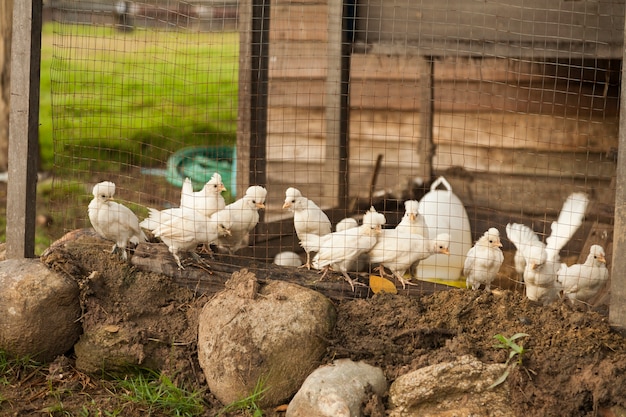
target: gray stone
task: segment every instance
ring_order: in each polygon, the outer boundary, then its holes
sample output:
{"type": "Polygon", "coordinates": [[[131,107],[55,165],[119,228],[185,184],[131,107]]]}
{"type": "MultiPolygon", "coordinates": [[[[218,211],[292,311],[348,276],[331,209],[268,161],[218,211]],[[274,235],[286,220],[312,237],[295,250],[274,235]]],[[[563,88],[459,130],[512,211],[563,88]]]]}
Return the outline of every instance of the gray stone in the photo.
{"type": "Polygon", "coordinates": [[[398,377],[391,385],[389,394],[390,412],[390,417],[445,417],[479,415],[489,417],[514,417],[515,415],[509,405],[509,393],[505,383],[488,390],[490,385],[502,375],[506,368],[503,364],[486,364],[471,356],[467,355],[458,358],[455,362],[447,362],[425,367],[398,377]]]}
{"type": "Polygon", "coordinates": [[[355,417],[362,416],[362,406],[372,391],[381,398],[387,390],[387,382],[382,370],[362,362],[354,362],[348,359],[335,360],[332,365],[320,367],[307,378],[288,406],[286,417],[355,417]]]}
{"type": "Polygon", "coordinates": [[[0,262],[0,347],[12,356],[21,357],[28,356],[38,361],[47,362],[68,351],[78,339],[81,332],[81,325],[79,321],[81,310],[79,299],[79,289],[77,283],[68,277],[52,272],[37,259],[12,259],[0,262]]]}
{"type": "Polygon", "coordinates": [[[327,347],[326,341],[335,325],[336,313],[331,301],[319,293],[293,284],[280,281],[271,281],[266,285],[246,284],[246,280],[256,282],[254,275],[243,270],[234,274],[227,284],[227,289],[219,293],[205,305],[199,317],[198,344],[199,361],[205,375],[209,389],[223,404],[227,405],[252,394],[259,383],[265,390],[263,397],[257,404],[263,407],[281,404],[297,391],[306,377],[316,368],[327,347]],[[251,288],[258,292],[252,293],[251,288]]]}

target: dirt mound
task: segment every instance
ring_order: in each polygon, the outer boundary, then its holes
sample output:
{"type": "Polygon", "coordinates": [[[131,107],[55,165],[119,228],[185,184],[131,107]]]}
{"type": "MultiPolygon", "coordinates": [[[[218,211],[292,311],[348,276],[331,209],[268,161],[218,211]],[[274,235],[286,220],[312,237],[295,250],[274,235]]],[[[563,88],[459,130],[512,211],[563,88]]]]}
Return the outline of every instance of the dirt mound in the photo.
{"type": "MultiPolygon", "coordinates": [[[[412,370],[470,354],[487,363],[505,363],[509,350],[495,348],[494,335],[499,334],[509,337],[516,333],[525,333],[529,335],[518,340],[528,351],[523,356],[523,365],[515,368],[504,383],[510,385],[512,394],[511,402],[518,415],[533,416],[559,415],[570,416],[593,416],[599,409],[616,405],[626,406],[626,341],[610,329],[606,315],[561,301],[545,307],[531,303],[517,290],[476,291],[452,289],[421,297],[381,294],[368,299],[357,299],[337,302],[338,319],[326,358],[328,362],[338,358],[347,357],[381,367],[390,381],[412,370]]],[[[83,324],[86,329],[106,325],[130,335],[132,342],[145,357],[157,358],[156,363],[189,389],[206,390],[201,370],[197,363],[197,318],[201,307],[208,298],[176,285],[171,279],[162,275],[139,272],[109,253],[110,247],[75,240],[51,257],[41,257],[52,268],[69,273],[79,282],[82,290],[83,324]]],[[[39,389],[33,385],[37,379],[31,378],[28,391],[21,384],[0,386],[0,396],[9,404],[11,413],[44,409],[52,400],[46,393],[51,383],[44,378],[39,389]],[[37,389],[44,393],[36,396],[37,389]]],[[[64,409],[79,414],[85,405],[82,389],[96,402],[101,398],[105,407],[112,401],[106,384],[96,384],[92,375],[89,385],[76,384],[80,374],[71,364],[72,353],[64,381],[73,381],[74,390],[67,389],[63,402],[64,409]]],[[[207,391],[205,415],[215,416],[222,406],[207,391]]],[[[283,415],[267,409],[265,416],[283,415]]],[[[63,381],[54,381],[56,387],[62,386],[63,381]]],[[[383,416],[380,411],[369,415],[383,416]]]]}

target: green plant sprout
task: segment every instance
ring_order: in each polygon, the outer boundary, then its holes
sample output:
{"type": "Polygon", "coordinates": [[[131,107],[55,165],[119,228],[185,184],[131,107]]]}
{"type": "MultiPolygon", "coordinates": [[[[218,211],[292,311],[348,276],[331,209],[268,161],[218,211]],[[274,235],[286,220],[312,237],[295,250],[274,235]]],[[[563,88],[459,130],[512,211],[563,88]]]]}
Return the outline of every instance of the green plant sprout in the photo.
{"type": "Polygon", "coordinates": [[[506,368],[503,374],[487,388],[491,389],[503,383],[508,377],[512,369],[519,365],[522,365],[524,354],[529,350],[515,342],[519,338],[530,336],[525,333],[517,333],[508,338],[501,334],[497,334],[493,337],[500,342],[493,347],[504,349],[509,349],[509,355],[505,363],[506,368]],[[515,361],[512,360],[516,357],[515,361]]]}

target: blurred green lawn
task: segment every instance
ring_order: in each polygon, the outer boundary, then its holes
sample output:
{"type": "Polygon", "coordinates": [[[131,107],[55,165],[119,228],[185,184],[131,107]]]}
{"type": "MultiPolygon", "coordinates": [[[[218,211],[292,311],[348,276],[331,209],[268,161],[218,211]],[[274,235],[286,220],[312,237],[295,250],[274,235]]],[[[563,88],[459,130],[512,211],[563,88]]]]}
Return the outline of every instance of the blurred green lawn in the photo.
{"type": "Polygon", "coordinates": [[[42,41],[40,120],[40,138],[41,170],[49,170],[54,166],[57,172],[66,168],[74,170],[114,170],[129,166],[161,166],[170,154],[184,146],[215,144],[234,145],[236,138],[239,34],[231,32],[209,33],[139,29],[129,33],[117,31],[109,27],[47,23],[44,27],[42,41]]]}
{"type": "MultiPolygon", "coordinates": [[[[42,43],[39,144],[40,148],[40,171],[55,172],[55,187],[47,180],[38,185],[37,214],[51,215],[52,226],[37,225],[35,254],[40,254],[62,231],[62,223],[51,210],[59,210],[57,216],[84,217],[90,196],[77,180],[94,172],[101,173],[127,171],[139,167],[164,167],[169,156],[182,147],[213,144],[234,146],[236,139],[239,34],[232,32],[203,33],[187,31],[140,29],[126,34],[109,27],[47,23],[43,27],[42,43]],[[49,208],[52,201],[56,201],[63,207],[49,208]]],[[[5,240],[5,207],[0,207],[0,242],[5,240]]]]}

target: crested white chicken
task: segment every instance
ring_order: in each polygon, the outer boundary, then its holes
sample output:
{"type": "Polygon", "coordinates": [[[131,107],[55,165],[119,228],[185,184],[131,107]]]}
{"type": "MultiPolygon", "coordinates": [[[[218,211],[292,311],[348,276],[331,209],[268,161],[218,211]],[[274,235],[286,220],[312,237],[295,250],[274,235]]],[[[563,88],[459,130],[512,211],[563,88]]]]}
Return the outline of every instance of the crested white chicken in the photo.
{"type": "Polygon", "coordinates": [[[180,207],[182,208],[195,210],[207,217],[211,216],[214,212],[225,209],[225,201],[221,193],[226,190],[220,174],[216,172],[200,191],[194,192],[191,180],[187,177],[182,185],[180,207]]]}
{"type": "Polygon", "coordinates": [[[489,228],[476,242],[474,246],[467,252],[464,264],[463,273],[466,278],[466,287],[477,291],[482,284],[486,291],[490,291],[491,285],[495,278],[504,260],[504,256],[501,250],[502,244],[500,240],[500,234],[498,228],[489,228]]]}
{"type": "Polygon", "coordinates": [[[602,246],[598,245],[592,245],[588,256],[583,264],[576,264],[569,266],[562,264],[558,272],[558,280],[561,286],[564,296],[568,297],[572,302],[577,301],[587,302],[600,291],[609,278],[609,272],[606,266],[605,252],[602,246]]]}
{"type": "Polygon", "coordinates": [[[570,195],[566,200],[556,221],[551,223],[551,234],[546,240],[545,246],[532,230],[526,226],[518,224],[508,224],[506,229],[509,240],[514,244],[525,260],[524,278],[526,289],[526,295],[530,300],[539,302],[546,305],[557,299],[560,288],[557,278],[557,272],[560,268],[560,251],[568,242],[582,223],[589,200],[586,194],[577,192],[570,195]]]}
{"type": "Polygon", "coordinates": [[[330,267],[338,269],[354,291],[355,281],[351,279],[347,272],[349,267],[360,255],[369,251],[375,245],[380,234],[382,225],[386,222],[384,215],[375,211],[373,207],[364,214],[362,224],[355,228],[350,228],[329,234],[321,238],[319,250],[313,259],[312,266],[316,269],[325,271],[323,277],[330,267]]]}
{"type": "Polygon", "coordinates": [[[166,211],[160,211],[153,209],[149,209],[151,217],[158,217],[159,219],[157,227],[153,229],[154,235],[162,240],[168,247],[169,252],[173,255],[180,269],[184,269],[179,254],[182,251],[190,251],[192,256],[198,259],[198,255],[193,250],[200,244],[211,244],[221,237],[230,235],[230,230],[232,223],[229,212],[225,210],[218,211],[208,218],[199,212],[194,210],[182,208],[177,208],[166,211]]]}
{"type": "Polygon", "coordinates": [[[95,185],[92,190],[93,198],[88,206],[88,216],[93,227],[100,236],[115,243],[112,249],[112,254],[121,251],[121,257],[125,260],[128,258],[126,248],[129,242],[136,244],[148,240],[139,225],[138,217],[127,207],[119,203],[112,201],[116,188],[114,182],[104,181],[95,185]]]}
{"type": "MultiPolygon", "coordinates": [[[[429,238],[429,230],[424,217],[419,211],[419,202],[416,200],[408,200],[404,202],[405,212],[400,222],[396,227],[400,231],[417,235],[420,235],[429,238]]],[[[417,277],[417,268],[419,264],[419,260],[414,262],[409,269],[412,277],[417,277]]]]}
{"type": "Polygon", "coordinates": [[[415,200],[408,200],[404,202],[405,208],[405,212],[400,222],[396,227],[400,232],[409,233],[429,237],[429,231],[424,216],[419,211],[419,202],[415,200]]]}
{"type": "Polygon", "coordinates": [[[248,235],[258,223],[260,217],[257,210],[265,208],[265,202],[267,195],[267,190],[261,186],[251,186],[246,191],[245,195],[241,198],[225,207],[223,211],[228,211],[231,219],[232,225],[230,229],[231,234],[227,236],[221,236],[217,243],[219,248],[227,250],[231,254],[248,245],[248,235]]]}
{"type": "Polygon", "coordinates": [[[326,214],[311,200],[303,196],[298,189],[291,187],[286,190],[286,197],[283,205],[283,209],[288,209],[294,213],[294,226],[301,245],[306,253],[306,261],[304,266],[310,269],[311,265],[310,260],[310,252],[317,252],[317,246],[310,243],[316,240],[314,236],[324,236],[330,234],[332,230],[331,223],[326,214]]]}
{"type": "Polygon", "coordinates": [[[383,277],[384,267],[388,268],[397,279],[401,282],[403,289],[406,288],[406,284],[411,284],[410,281],[404,278],[406,271],[415,263],[437,253],[445,254],[449,255],[450,234],[439,234],[432,240],[422,235],[407,233],[406,231],[396,228],[383,230],[376,244],[369,252],[369,262],[374,265],[378,264],[381,277],[383,277]]]}

